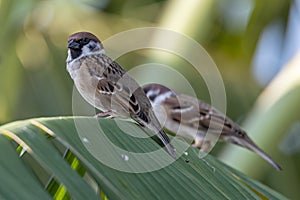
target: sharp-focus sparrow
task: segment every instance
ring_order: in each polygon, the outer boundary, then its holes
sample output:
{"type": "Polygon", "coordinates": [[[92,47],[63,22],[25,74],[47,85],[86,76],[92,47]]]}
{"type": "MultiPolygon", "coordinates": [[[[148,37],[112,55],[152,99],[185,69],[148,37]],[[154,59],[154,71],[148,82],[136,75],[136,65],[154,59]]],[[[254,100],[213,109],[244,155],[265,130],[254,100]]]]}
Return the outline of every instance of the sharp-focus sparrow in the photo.
{"type": "Polygon", "coordinates": [[[170,131],[184,138],[195,141],[194,142],[193,146],[200,148],[204,151],[210,146],[210,141],[204,141],[204,139],[208,130],[213,134],[217,131],[221,132],[219,140],[235,144],[248,149],[256,153],[268,162],[275,168],[280,171],[281,167],[274,161],[249,138],[245,131],[241,129],[239,125],[234,122],[222,113],[210,105],[193,97],[177,93],[162,85],[158,84],[149,84],[143,88],[151,103],[157,117],[160,122],[164,122],[163,126],[170,131]]]}
{"type": "Polygon", "coordinates": [[[67,70],[74,81],[76,88],[86,101],[98,109],[114,117],[125,118],[131,118],[137,122],[140,125],[154,131],[161,141],[162,141],[170,155],[175,159],[175,151],[171,143],[169,138],[162,129],[159,122],[154,113],[150,102],[142,89],[134,79],[128,75],[124,69],[121,66],[106,55],[102,44],[96,36],[88,32],[78,32],[68,37],[68,56],[66,61],[67,65],[67,70]]]}

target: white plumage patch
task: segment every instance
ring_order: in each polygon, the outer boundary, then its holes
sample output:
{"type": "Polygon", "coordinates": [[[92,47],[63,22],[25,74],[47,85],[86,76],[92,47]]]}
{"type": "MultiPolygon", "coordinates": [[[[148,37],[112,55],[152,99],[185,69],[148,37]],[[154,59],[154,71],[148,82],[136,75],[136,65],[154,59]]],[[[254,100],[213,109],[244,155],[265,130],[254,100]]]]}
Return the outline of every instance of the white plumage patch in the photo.
{"type": "Polygon", "coordinates": [[[168,98],[174,93],[171,91],[169,91],[165,93],[159,94],[160,93],[159,89],[155,90],[149,90],[146,95],[147,95],[148,98],[154,95],[155,96],[154,101],[149,100],[151,101],[151,104],[160,104],[164,101],[166,101],[164,100],[168,98]]]}
{"type": "Polygon", "coordinates": [[[168,91],[168,92],[161,94],[156,97],[154,101],[155,104],[160,104],[164,101],[166,101],[164,100],[168,98],[174,93],[172,91],[168,91]]]}

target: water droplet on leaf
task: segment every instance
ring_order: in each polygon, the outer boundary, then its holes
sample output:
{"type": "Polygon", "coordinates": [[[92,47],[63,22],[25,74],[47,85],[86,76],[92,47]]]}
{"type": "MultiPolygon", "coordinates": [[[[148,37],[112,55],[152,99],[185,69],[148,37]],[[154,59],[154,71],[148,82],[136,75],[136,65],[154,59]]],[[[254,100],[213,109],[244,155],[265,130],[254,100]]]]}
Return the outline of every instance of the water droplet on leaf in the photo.
{"type": "Polygon", "coordinates": [[[83,142],[88,143],[90,141],[85,137],[83,137],[82,140],[83,142]]]}
{"type": "Polygon", "coordinates": [[[123,154],[122,153],[121,157],[124,161],[128,161],[129,159],[129,157],[127,155],[123,154]]]}

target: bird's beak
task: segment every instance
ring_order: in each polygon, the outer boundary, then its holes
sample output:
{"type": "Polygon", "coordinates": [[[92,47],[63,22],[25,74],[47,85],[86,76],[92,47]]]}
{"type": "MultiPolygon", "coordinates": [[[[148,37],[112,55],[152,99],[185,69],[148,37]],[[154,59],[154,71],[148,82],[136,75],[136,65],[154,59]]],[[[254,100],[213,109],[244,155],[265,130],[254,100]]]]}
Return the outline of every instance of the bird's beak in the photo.
{"type": "Polygon", "coordinates": [[[68,48],[73,49],[79,49],[80,47],[79,43],[78,42],[74,40],[70,40],[68,43],[68,48]]]}

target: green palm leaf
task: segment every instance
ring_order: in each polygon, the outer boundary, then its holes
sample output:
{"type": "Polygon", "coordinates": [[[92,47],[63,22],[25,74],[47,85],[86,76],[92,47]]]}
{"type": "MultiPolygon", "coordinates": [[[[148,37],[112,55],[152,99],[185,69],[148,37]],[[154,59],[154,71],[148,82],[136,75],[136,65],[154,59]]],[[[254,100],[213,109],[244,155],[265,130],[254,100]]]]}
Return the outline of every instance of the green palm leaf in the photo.
{"type": "MultiPolygon", "coordinates": [[[[282,195],[234,170],[209,155],[202,159],[198,159],[198,152],[192,148],[188,148],[185,153],[174,162],[162,168],[153,171],[149,170],[163,163],[168,163],[171,159],[166,152],[153,157],[140,153],[151,152],[159,149],[159,145],[150,138],[139,138],[131,136],[126,133],[142,136],[146,134],[133,123],[124,121],[104,119],[97,119],[90,117],[64,117],[62,118],[44,118],[15,122],[0,127],[0,155],[1,159],[0,168],[0,194],[2,199],[49,199],[53,197],[57,199],[98,199],[102,198],[117,199],[223,199],[286,199],[282,195]],[[17,148],[20,144],[27,153],[20,157],[17,148]],[[140,169],[140,173],[131,173],[130,170],[135,170],[140,169]],[[103,130],[96,132],[98,125],[103,130]],[[135,157],[131,155],[143,155],[143,157],[135,157]]],[[[178,144],[184,143],[177,140],[178,144]]]]}

